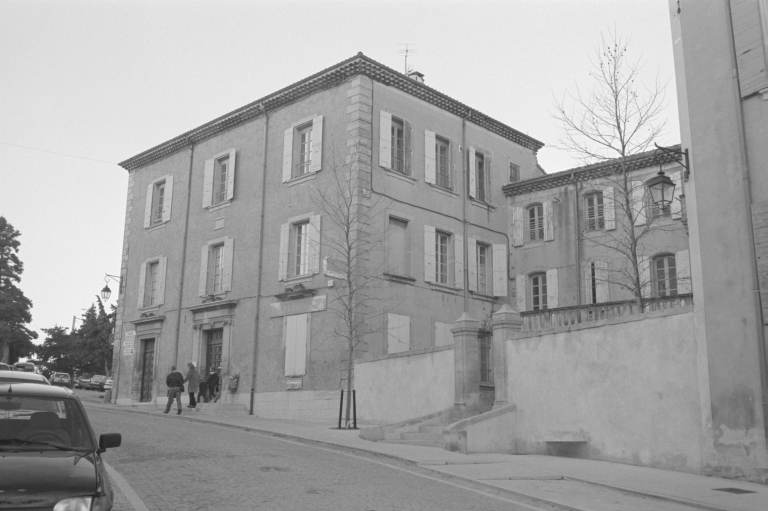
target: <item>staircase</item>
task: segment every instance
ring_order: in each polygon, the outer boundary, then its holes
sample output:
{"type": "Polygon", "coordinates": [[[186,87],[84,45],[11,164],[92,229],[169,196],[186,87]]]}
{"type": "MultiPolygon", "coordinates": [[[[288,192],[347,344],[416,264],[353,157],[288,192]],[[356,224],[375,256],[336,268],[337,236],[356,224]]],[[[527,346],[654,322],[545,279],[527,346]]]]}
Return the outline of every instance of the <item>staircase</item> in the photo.
{"type": "Polygon", "coordinates": [[[416,431],[399,432],[399,438],[387,438],[385,442],[390,443],[405,444],[434,447],[443,448],[443,425],[438,422],[439,418],[434,419],[430,419],[419,425],[416,431]]]}

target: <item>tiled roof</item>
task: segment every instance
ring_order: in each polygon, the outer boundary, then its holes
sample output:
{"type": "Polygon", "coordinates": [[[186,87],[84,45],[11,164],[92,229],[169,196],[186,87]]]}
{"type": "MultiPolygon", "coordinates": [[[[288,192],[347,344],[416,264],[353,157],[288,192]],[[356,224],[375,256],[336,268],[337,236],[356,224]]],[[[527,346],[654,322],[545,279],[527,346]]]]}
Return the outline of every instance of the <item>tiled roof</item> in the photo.
{"type": "Polygon", "coordinates": [[[337,86],[352,77],[359,75],[364,75],[380,83],[396,88],[435,106],[461,117],[467,116],[467,120],[535,152],[545,145],[541,142],[512,128],[433,89],[371,59],[359,52],[357,55],[300,81],[154,147],[118,164],[129,171],[146,165],[231,128],[263,115],[265,111],[271,111],[304,98],[319,91],[337,86]]]}
{"type": "MultiPolygon", "coordinates": [[[[587,181],[616,174],[621,168],[621,161],[619,158],[558,172],[544,176],[504,185],[502,189],[506,196],[514,196],[563,186],[578,181],[587,181]]],[[[629,171],[656,166],[660,163],[672,163],[677,161],[670,155],[661,151],[657,156],[655,149],[627,157],[625,163],[629,171]]],[[[680,150],[681,146],[679,144],[668,148],[672,150],[680,150]]]]}

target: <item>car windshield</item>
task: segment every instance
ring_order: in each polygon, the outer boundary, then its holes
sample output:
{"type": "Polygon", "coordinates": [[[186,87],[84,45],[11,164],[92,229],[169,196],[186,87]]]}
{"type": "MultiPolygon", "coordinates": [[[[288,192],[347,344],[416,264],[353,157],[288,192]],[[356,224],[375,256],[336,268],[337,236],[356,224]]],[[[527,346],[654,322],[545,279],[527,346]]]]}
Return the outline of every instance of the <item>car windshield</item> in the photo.
{"type": "Polygon", "coordinates": [[[95,447],[85,417],[73,399],[26,396],[1,396],[0,401],[0,451],[43,450],[56,450],[93,451],[95,447]]]}
{"type": "Polygon", "coordinates": [[[12,377],[0,376],[0,383],[32,383],[47,384],[47,381],[43,377],[37,378],[12,377]]]}

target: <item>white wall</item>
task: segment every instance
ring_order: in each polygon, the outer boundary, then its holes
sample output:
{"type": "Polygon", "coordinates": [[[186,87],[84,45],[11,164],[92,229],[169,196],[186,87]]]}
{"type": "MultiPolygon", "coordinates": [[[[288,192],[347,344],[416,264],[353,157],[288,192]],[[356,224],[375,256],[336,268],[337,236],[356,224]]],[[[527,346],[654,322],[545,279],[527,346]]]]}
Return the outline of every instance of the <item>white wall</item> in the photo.
{"type": "Polygon", "coordinates": [[[452,348],[418,354],[404,354],[384,359],[366,362],[356,362],[355,367],[355,388],[357,392],[357,408],[358,418],[371,423],[390,424],[440,411],[453,405],[454,401],[454,352],[452,348]]]}
{"type": "Polygon", "coordinates": [[[590,458],[698,473],[701,467],[701,417],[692,311],[683,314],[650,313],[631,321],[507,341],[509,403],[517,406],[515,425],[511,433],[520,452],[544,452],[546,439],[562,433],[586,434],[589,439],[587,447],[590,458]]]}

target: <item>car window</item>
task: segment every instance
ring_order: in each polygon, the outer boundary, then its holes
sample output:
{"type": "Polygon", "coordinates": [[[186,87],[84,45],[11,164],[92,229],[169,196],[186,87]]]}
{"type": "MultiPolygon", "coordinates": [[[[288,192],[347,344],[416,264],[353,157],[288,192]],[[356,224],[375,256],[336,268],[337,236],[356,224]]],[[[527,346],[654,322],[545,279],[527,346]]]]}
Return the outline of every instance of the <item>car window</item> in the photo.
{"type": "Polygon", "coordinates": [[[0,451],[15,450],[59,450],[63,448],[75,450],[93,450],[95,446],[87,424],[87,420],[74,400],[31,396],[3,396],[0,400],[0,451]]]}

